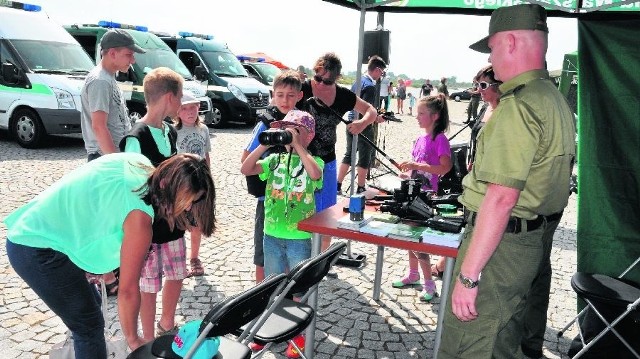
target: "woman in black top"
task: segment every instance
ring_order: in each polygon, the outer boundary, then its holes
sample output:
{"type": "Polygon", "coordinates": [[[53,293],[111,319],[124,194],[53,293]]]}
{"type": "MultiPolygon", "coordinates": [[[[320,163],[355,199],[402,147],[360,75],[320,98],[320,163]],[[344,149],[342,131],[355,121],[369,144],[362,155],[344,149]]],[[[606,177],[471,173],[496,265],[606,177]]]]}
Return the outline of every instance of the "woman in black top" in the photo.
{"type": "MultiPolygon", "coordinates": [[[[336,82],[341,75],[342,66],[339,57],[333,53],[326,53],[317,59],[313,67],[314,75],[311,79],[304,82],[302,86],[303,96],[302,100],[296,104],[296,108],[307,111],[312,114],[315,119],[316,125],[315,137],[309,145],[308,150],[312,155],[321,157],[325,164],[323,175],[323,187],[321,191],[316,192],[316,212],[330,207],[337,203],[337,172],[335,146],[337,138],[337,126],[342,120],[342,116],[352,109],[364,116],[360,119],[356,120],[346,126],[351,134],[359,134],[370,124],[374,122],[378,116],[375,108],[345,87],[338,86],[336,82]]],[[[329,240],[323,238],[323,249],[329,246],[329,240]]]]}

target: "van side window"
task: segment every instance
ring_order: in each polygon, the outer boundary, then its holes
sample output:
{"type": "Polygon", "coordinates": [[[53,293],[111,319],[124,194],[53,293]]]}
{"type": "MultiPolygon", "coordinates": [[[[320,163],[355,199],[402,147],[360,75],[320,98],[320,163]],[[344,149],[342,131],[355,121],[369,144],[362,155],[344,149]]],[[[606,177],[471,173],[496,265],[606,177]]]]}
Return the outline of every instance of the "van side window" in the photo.
{"type": "Polygon", "coordinates": [[[13,85],[17,84],[20,71],[16,60],[12,54],[8,50],[8,48],[3,40],[0,40],[0,64],[1,68],[0,75],[0,84],[5,85],[13,85]]]}
{"type": "Polygon", "coordinates": [[[196,57],[195,53],[186,51],[183,51],[179,53],[179,57],[180,59],[191,73],[195,73],[195,67],[199,65],[200,61],[199,62],[199,58],[196,57]]]}

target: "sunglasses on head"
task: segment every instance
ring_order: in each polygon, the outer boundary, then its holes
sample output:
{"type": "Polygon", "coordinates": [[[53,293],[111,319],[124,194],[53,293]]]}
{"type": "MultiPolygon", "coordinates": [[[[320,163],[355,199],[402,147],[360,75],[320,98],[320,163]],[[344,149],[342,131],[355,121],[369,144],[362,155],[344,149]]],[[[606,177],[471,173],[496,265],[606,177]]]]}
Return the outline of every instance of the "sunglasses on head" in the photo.
{"type": "Polygon", "coordinates": [[[485,90],[492,86],[494,86],[498,84],[496,83],[490,83],[486,82],[482,81],[484,82],[478,82],[477,85],[481,90],[485,90]]]}
{"type": "Polygon", "coordinates": [[[335,82],[335,80],[325,79],[318,75],[314,75],[314,80],[319,83],[323,83],[325,85],[330,86],[328,85],[333,85],[335,82]]]}

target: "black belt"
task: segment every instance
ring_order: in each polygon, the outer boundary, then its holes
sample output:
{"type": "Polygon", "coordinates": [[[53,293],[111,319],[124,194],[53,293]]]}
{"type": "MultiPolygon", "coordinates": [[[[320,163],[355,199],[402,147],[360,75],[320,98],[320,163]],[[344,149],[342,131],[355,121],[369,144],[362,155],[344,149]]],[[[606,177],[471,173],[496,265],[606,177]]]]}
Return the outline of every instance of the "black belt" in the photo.
{"type": "MultiPolygon", "coordinates": [[[[510,217],[510,218],[505,229],[505,233],[519,233],[523,231],[523,222],[527,223],[526,224],[526,229],[528,232],[533,231],[539,228],[542,224],[546,222],[550,222],[558,220],[562,217],[564,211],[561,211],[547,216],[539,215],[533,220],[526,220],[521,218],[515,217],[510,217]]],[[[468,211],[467,222],[471,224],[471,225],[475,225],[475,221],[477,216],[476,212],[468,211]]]]}

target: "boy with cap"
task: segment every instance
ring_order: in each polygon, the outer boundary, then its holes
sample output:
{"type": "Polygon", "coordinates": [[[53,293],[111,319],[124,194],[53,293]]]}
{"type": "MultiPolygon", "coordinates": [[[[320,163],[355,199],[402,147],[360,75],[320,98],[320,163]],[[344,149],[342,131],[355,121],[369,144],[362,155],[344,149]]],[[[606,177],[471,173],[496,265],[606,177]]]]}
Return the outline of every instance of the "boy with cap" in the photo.
{"type": "MultiPolygon", "coordinates": [[[[134,53],[146,53],[143,49],[136,45],[131,35],[126,31],[119,29],[111,29],[104,34],[101,40],[101,58],[98,64],[87,76],[81,92],[81,130],[87,153],[88,162],[105,154],[118,152],[118,144],[131,127],[127,112],[126,103],[115,79],[115,72],[120,71],[126,72],[131,64],[135,63],[134,53]]],[[[117,295],[118,285],[118,280],[113,273],[103,275],[108,295],[117,295]]]]}
{"type": "MultiPolygon", "coordinates": [[[[322,188],[323,159],[313,156],[307,151],[307,147],[315,135],[315,120],[309,113],[297,110],[290,110],[282,120],[271,122],[271,128],[284,130],[292,135],[292,142],[285,146],[287,152],[271,154],[263,160],[259,159],[270,146],[261,143],[242,163],[241,171],[244,176],[259,174],[261,179],[266,181],[264,235],[263,242],[265,275],[284,273],[311,256],[311,234],[297,229],[298,222],[312,216],[315,212],[315,191],[322,188]]],[[[289,358],[298,358],[299,354],[290,343],[285,354],[289,358]]],[[[304,336],[300,335],[293,340],[302,350],[304,347],[304,336]]],[[[270,133],[274,131],[264,131],[262,135],[270,133]]]]}
{"type": "Polygon", "coordinates": [[[81,128],[89,161],[105,154],[117,152],[119,143],[131,126],[127,114],[126,103],[115,79],[116,71],[127,72],[131,64],[135,63],[134,53],[146,53],[143,49],[136,45],[131,35],[123,29],[111,29],[104,34],[100,42],[101,52],[101,58],[99,63],[87,76],[81,92],[82,114],[81,128]]]}
{"type": "MultiPolygon", "coordinates": [[[[451,305],[445,313],[443,332],[438,354],[438,358],[524,358],[521,342],[525,330],[524,317],[530,315],[525,307],[545,306],[538,316],[546,318],[550,279],[550,251],[553,235],[569,197],[568,183],[575,154],[575,132],[572,112],[544,69],[548,34],[545,9],[538,5],[524,4],[496,9],[491,16],[488,36],[470,46],[473,50],[489,53],[496,79],[502,81],[500,102],[478,140],[478,153],[472,170],[463,180],[463,193],[459,200],[468,210],[467,225],[452,278],[451,305]],[[540,298],[547,296],[546,305],[540,298]],[[533,300],[541,302],[531,306],[533,300]]],[[[542,356],[541,346],[529,355],[542,356]]]]}

